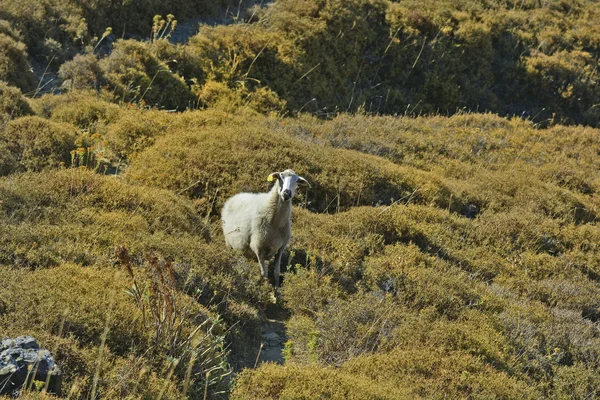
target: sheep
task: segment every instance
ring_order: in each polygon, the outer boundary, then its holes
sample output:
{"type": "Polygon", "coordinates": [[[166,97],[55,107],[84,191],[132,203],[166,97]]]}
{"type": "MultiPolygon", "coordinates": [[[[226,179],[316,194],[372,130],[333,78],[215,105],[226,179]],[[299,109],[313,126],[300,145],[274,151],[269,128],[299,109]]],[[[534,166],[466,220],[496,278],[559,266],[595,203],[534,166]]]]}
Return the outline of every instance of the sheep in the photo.
{"type": "Polygon", "coordinates": [[[227,246],[233,249],[242,251],[248,258],[256,257],[259,263],[262,277],[268,278],[267,264],[265,260],[275,256],[274,277],[276,295],[279,287],[280,267],[282,254],[291,237],[291,203],[297,182],[309,183],[290,169],[281,172],[275,172],[270,174],[266,180],[276,182],[268,193],[239,193],[229,198],[224,204],[221,214],[222,226],[227,246]]]}

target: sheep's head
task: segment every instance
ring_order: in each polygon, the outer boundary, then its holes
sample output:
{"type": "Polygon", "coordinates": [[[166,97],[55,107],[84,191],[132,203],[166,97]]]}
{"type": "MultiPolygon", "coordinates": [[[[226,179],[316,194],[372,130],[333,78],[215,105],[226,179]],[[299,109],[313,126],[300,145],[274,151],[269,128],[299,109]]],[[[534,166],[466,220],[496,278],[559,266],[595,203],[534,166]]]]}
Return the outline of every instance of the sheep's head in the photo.
{"type": "Polygon", "coordinates": [[[277,180],[279,183],[279,194],[280,198],[284,201],[289,201],[293,198],[295,190],[297,183],[303,183],[308,184],[308,182],[302,177],[298,175],[291,169],[288,169],[282,172],[275,172],[269,175],[268,181],[272,181],[277,180]]]}

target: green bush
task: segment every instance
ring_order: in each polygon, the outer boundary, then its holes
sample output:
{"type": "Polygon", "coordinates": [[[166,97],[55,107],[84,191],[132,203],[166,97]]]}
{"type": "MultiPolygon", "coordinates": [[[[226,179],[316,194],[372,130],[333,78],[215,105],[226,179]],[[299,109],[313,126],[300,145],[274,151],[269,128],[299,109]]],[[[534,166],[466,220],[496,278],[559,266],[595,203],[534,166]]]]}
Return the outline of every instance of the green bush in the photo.
{"type": "Polygon", "coordinates": [[[135,260],[142,259],[149,252],[154,251],[177,262],[175,267],[181,279],[190,290],[201,289],[206,301],[216,298],[225,298],[259,305],[269,298],[267,284],[263,285],[252,266],[226,250],[220,244],[209,242],[213,228],[206,225],[191,201],[179,198],[170,192],[127,185],[118,178],[100,175],[80,169],[69,169],[37,175],[26,174],[2,180],[2,208],[5,221],[2,237],[3,249],[0,255],[0,263],[31,268],[51,267],[67,261],[87,265],[104,265],[112,263],[115,246],[126,246],[135,260]],[[252,276],[252,285],[246,282],[252,276]]]}
{"type": "MultiPolygon", "coordinates": [[[[299,196],[301,202],[305,201],[309,209],[328,212],[343,210],[355,205],[368,205],[387,204],[402,200],[448,207],[452,194],[442,181],[426,171],[398,165],[375,157],[365,157],[356,152],[328,148],[286,135],[286,121],[248,116],[238,116],[234,123],[227,126],[205,126],[188,132],[176,126],[170,131],[178,134],[167,134],[139,155],[128,171],[128,177],[134,181],[183,192],[192,197],[204,196],[210,201],[217,188],[224,187],[217,194],[217,207],[227,197],[242,188],[256,191],[265,190],[267,185],[262,183],[267,175],[275,170],[293,166],[297,172],[314,184],[305,194],[300,191],[299,196]],[[261,167],[250,172],[245,166],[250,162],[261,167]]],[[[465,204],[456,196],[452,206],[460,210],[465,204]]]]}
{"type": "MultiPolygon", "coordinates": [[[[304,363],[317,362],[327,365],[340,366],[349,360],[362,355],[380,352],[392,347],[395,330],[405,316],[405,309],[390,297],[371,292],[357,294],[346,300],[334,297],[330,298],[327,304],[315,313],[309,315],[313,318],[293,317],[288,323],[288,342],[286,343],[287,361],[304,363]]],[[[293,309],[296,316],[311,310],[301,308],[293,309]]],[[[288,296],[294,291],[285,291],[288,296]]]]}
{"type": "Polygon", "coordinates": [[[598,391],[600,387],[600,382],[598,382],[598,375],[591,369],[580,363],[575,363],[574,365],[561,367],[556,370],[556,382],[557,392],[556,399],[561,399],[584,398],[587,396],[598,396],[598,391]]]}
{"type": "MultiPolygon", "coordinates": [[[[210,239],[216,227],[208,226],[193,202],[167,191],[127,185],[116,176],[104,176],[81,168],[19,174],[0,180],[1,238],[0,264],[22,271],[5,280],[0,292],[2,316],[8,318],[0,335],[18,335],[20,330],[26,329],[27,315],[47,334],[52,333],[51,343],[56,341],[65,308],[79,308],[68,315],[68,334],[77,340],[76,348],[87,346],[98,353],[107,311],[112,301],[120,314],[114,316],[116,326],[111,328],[106,355],[110,367],[102,371],[100,390],[108,397],[155,389],[164,384],[171,395],[180,394],[193,349],[188,348],[186,340],[194,328],[208,317],[214,320],[213,337],[201,340],[198,345],[226,345],[237,352],[230,358],[235,364],[254,356],[261,332],[259,309],[271,302],[271,287],[258,275],[256,266],[225,249],[223,245],[210,239]],[[162,295],[164,312],[169,310],[170,299],[176,302],[175,308],[183,320],[173,319],[175,336],[160,336],[157,343],[155,326],[143,322],[162,295]],[[40,314],[28,314],[18,307],[30,307],[26,302],[19,303],[16,296],[23,291],[19,285],[34,284],[48,289],[38,293],[44,298],[28,297],[29,302],[42,302],[45,308],[39,308],[40,314]],[[129,386],[134,375],[119,378],[120,371],[131,367],[149,387],[129,386]],[[165,356],[181,359],[171,381],[168,375],[169,363],[165,356]],[[55,294],[56,285],[76,285],[80,291],[61,290],[55,294]],[[115,249],[126,245],[128,252],[127,262],[115,249]],[[111,391],[118,379],[126,379],[116,395],[111,391]],[[107,288],[116,288],[115,299],[107,288]],[[144,312],[139,303],[146,304],[144,299],[149,299],[144,312]],[[12,318],[13,312],[18,312],[23,318],[12,318]],[[86,285],[77,285],[77,280],[86,280],[86,285]],[[105,291],[105,295],[93,294],[95,290],[105,291]],[[136,302],[134,293],[143,296],[136,302]],[[22,279],[27,274],[33,274],[30,279],[22,279]],[[168,281],[168,290],[162,287],[168,281]]],[[[224,362],[226,353],[222,346],[213,351],[197,355],[192,377],[195,384],[188,389],[203,394],[206,369],[215,367],[209,386],[210,393],[222,391],[224,362]]],[[[69,369],[69,385],[78,386],[81,393],[74,397],[88,396],[97,362],[77,360],[82,350],[74,349],[74,353],[57,358],[69,369]]]]}
{"type": "Polygon", "coordinates": [[[389,385],[400,388],[411,388],[409,394],[415,398],[439,398],[442,393],[449,397],[456,398],[466,397],[476,399],[520,399],[525,398],[532,399],[539,398],[539,393],[524,382],[520,382],[506,373],[493,370],[478,358],[460,351],[437,351],[433,349],[426,349],[404,350],[399,348],[389,353],[356,358],[345,365],[343,370],[346,374],[359,375],[374,380],[373,385],[389,385]]]}
{"type": "MultiPolygon", "coordinates": [[[[347,1],[280,1],[268,7],[248,9],[245,23],[201,27],[200,32],[183,45],[173,46],[165,38],[171,34],[175,19],[203,17],[245,9],[252,2],[162,1],[147,1],[141,9],[137,1],[115,6],[106,1],[84,1],[77,3],[45,0],[19,2],[7,1],[0,8],[0,17],[7,21],[1,29],[6,54],[14,62],[5,64],[7,69],[17,61],[27,68],[22,41],[39,64],[47,65],[54,71],[63,63],[62,74],[75,85],[98,85],[99,72],[93,60],[68,60],[83,49],[109,42],[102,33],[111,32],[118,37],[151,37],[152,43],[129,41],[116,42],[111,55],[101,63],[118,101],[143,101],[148,105],[180,110],[199,105],[213,107],[247,104],[262,112],[303,111],[331,117],[342,111],[362,111],[397,115],[452,114],[465,110],[517,115],[545,125],[561,122],[595,125],[598,119],[595,60],[600,52],[594,17],[597,10],[596,2],[584,1],[568,6],[559,1],[545,3],[523,2],[517,8],[510,2],[495,0],[481,4],[476,2],[359,0],[347,1]],[[222,102],[214,102],[217,85],[225,85],[222,102]]],[[[26,91],[34,88],[31,73],[2,78],[26,91]]]]}
{"type": "Polygon", "coordinates": [[[144,110],[135,108],[131,108],[126,112],[121,113],[120,118],[107,126],[105,134],[103,137],[108,147],[115,157],[124,160],[134,160],[145,148],[150,146],[155,143],[156,139],[162,136],[166,130],[173,122],[173,118],[169,118],[169,116],[162,112],[153,110],[144,110]]]}
{"type": "Polygon", "coordinates": [[[480,4],[475,2],[425,1],[391,2],[383,0],[358,0],[350,2],[280,1],[267,8],[251,10],[252,23],[213,27],[203,26],[198,34],[176,51],[164,52],[175,56],[177,73],[191,80],[199,93],[212,82],[226,85],[235,92],[249,89],[249,95],[257,88],[269,88],[293,111],[308,111],[320,115],[333,116],[339,111],[364,111],[376,113],[411,115],[445,113],[453,114],[462,110],[497,112],[506,115],[522,115],[547,125],[559,121],[595,124],[597,96],[592,59],[599,54],[593,16],[596,10],[595,3],[586,1],[566,7],[556,3],[535,3],[514,7],[511,2],[495,1],[480,4]]]}
{"type": "Polygon", "coordinates": [[[85,0],[74,3],[66,0],[53,1],[49,0],[27,0],[19,2],[11,0],[0,5],[0,18],[11,22],[14,27],[19,30],[25,43],[36,59],[46,65],[51,63],[57,67],[78,53],[81,49],[95,45],[109,26],[117,38],[132,34],[139,36],[148,37],[152,34],[153,16],[171,13],[178,17],[196,18],[201,17],[222,17],[228,7],[242,7],[246,4],[226,0],[213,1],[197,0],[182,2],[177,0],[163,1],[154,0],[141,2],[136,0],[116,5],[108,0],[85,0]]]}
{"type": "Polygon", "coordinates": [[[594,58],[590,53],[583,51],[570,51],[562,50],[550,55],[542,53],[533,53],[525,62],[527,72],[531,77],[531,93],[537,93],[539,103],[553,112],[552,118],[560,121],[573,122],[576,118],[580,118],[580,123],[594,125],[600,116],[595,105],[600,97],[600,93],[595,89],[599,78],[594,67],[594,58]]]}
{"type": "MultiPolygon", "coordinates": [[[[600,350],[595,328],[600,318],[599,268],[600,230],[595,223],[600,207],[595,195],[600,187],[597,128],[555,126],[540,130],[533,122],[465,112],[449,117],[337,116],[327,121],[306,115],[295,118],[263,116],[243,104],[242,96],[224,82],[210,81],[203,87],[232,98],[235,105],[175,113],[111,104],[101,92],[74,90],[62,96],[46,96],[30,101],[36,117],[18,117],[7,127],[70,127],[75,145],[100,149],[107,158],[122,158],[123,175],[107,176],[79,167],[14,174],[0,179],[0,264],[8,277],[0,285],[0,323],[18,311],[24,314],[1,325],[0,335],[17,335],[27,328],[56,350],[70,372],[65,378],[73,397],[89,397],[104,326],[97,309],[107,309],[107,298],[87,286],[120,288],[113,307],[126,322],[119,321],[104,354],[111,366],[100,372],[99,390],[103,397],[151,396],[150,391],[164,386],[165,397],[182,398],[189,352],[178,353],[171,336],[152,330],[154,319],[141,316],[152,302],[168,314],[169,298],[198,317],[183,324],[186,330],[210,316],[219,347],[224,333],[232,368],[253,367],[260,348],[265,320],[275,308],[286,327],[285,365],[266,364],[236,375],[233,398],[353,398],[438,398],[444,393],[453,398],[568,398],[569,393],[594,393],[600,350]],[[256,260],[244,258],[224,247],[218,215],[225,198],[240,191],[268,191],[267,174],[291,166],[313,185],[299,187],[293,203],[293,238],[283,259],[282,309],[270,306],[272,286],[259,275],[256,260]],[[45,292],[32,299],[45,304],[29,318],[16,297],[28,281],[50,286],[55,279],[73,285],[83,280],[74,294],[45,292]],[[57,337],[63,310],[45,303],[82,304],[69,322],[71,335],[57,337]],[[119,331],[143,344],[134,348],[115,336],[119,331]],[[168,356],[182,359],[170,378],[168,356]],[[128,258],[116,249],[126,247],[128,258]]],[[[189,397],[203,397],[203,374],[196,364],[194,386],[186,392],[189,397]]],[[[224,383],[214,374],[208,395],[218,397],[224,383]]],[[[209,368],[226,368],[220,349],[209,368]]],[[[0,156],[12,157],[15,151],[3,151],[0,156]]]]}
{"type": "MultiPolygon", "coordinates": [[[[11,1],[3,3],[0,9],[0,17],[11,21],[12,25],[20,31],[25,43],[34,56],[47,63],[51,61],[52,57],[50,53],[51,49],[58,46],[61,52],[73,54],[73,47],[81,47],[88,40],[87,23],[79,6],[71,2],[52,2],[47,0],[39,1],[28,0],[21,2],[15,2],[11,1]],[[47,46],[49,40],[56,45],[47,46]]],[[[64,61],[63,54],[58,61],[64,61]]]]}

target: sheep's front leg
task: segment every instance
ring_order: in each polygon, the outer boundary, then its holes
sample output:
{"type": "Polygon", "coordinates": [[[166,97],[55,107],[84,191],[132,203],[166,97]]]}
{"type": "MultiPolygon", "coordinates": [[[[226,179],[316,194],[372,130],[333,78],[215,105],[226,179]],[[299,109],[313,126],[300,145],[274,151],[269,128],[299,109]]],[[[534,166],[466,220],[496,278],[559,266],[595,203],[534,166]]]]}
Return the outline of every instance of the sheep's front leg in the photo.
{"type": "Polygon", "coordinates": [[[257,253],[257,256],[258,260],[261,270],[261,276],[265,278],[268,278],[268,273],[267,264],[266,264],[264,255],[261,253],[257,253]]]}
{"type": "Polygon", "coordinates": [[[275,288],[278,288],[280,283],[280,268],[281,260],[284,248],[283,246],[276,252],[274,271],[274,282],[275,288]]]}

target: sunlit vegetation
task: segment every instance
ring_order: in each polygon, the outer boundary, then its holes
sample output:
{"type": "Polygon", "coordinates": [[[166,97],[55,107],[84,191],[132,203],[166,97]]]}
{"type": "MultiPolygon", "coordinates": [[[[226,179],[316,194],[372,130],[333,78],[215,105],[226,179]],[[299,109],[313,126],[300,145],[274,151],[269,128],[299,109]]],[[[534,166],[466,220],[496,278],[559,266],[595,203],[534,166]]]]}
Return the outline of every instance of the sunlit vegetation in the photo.
{"type": "MultiPolygon", "coordinates": [[[[465,398],[474,399],[582,399],[600,397],[600,199],[600,98],[597,65],[600,56],[599,5],[593,1],[277,0],[268,6],[236,1],[124,1],[22,1],[0,1],[0,337],[30,334],[54,354],[64,373],[63,395],[75,399],[104,398],[365,399],[465,398]],[[268,190],[267,175],[290,167],[309,181],[294,196],[293,237],[285,254],[280,303],[275,307],[270,283],[260,278],[257,263],[225,248],[219,218],[222,203],[235,192],[268,190]],[[286,328],[285,363],[255,365],[261,346],[261,329],[274,307],[286,328]],[[183,17],[204,20],[188,40],[172,40],[185,21],[183,17]],[[219,26],[219,17],[233,23],[219,26]]],[[[45,399],[47,395],[32,391],[21,398],[45,399]]]]}

